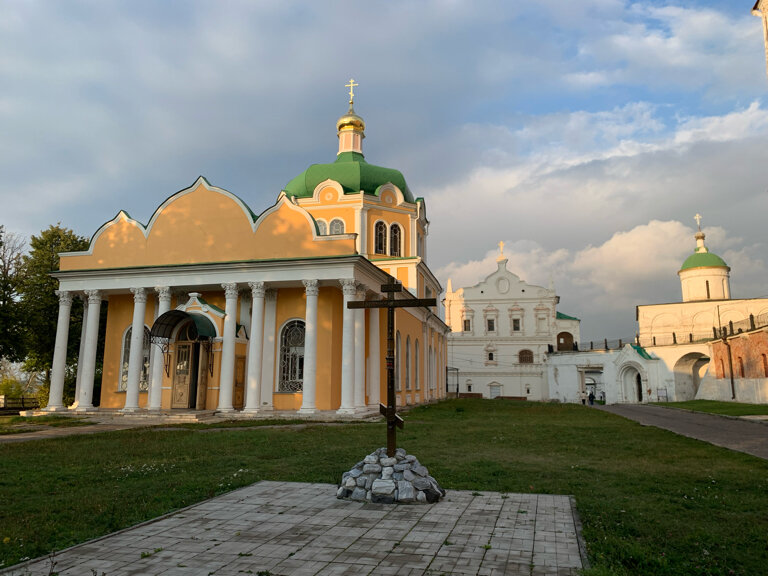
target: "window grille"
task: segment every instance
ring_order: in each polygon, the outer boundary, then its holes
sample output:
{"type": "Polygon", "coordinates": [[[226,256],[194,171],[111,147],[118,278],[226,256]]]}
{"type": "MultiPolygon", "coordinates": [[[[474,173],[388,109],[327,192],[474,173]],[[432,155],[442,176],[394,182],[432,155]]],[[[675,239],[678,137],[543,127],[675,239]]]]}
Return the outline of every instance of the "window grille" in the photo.
{"type": "Polygon", "coordinates": [[[400,226],[396,224],[392,224],[390,231],[390,255],[396,257],[402,256],[401,245],[401,230],[400,226]]]}
{"type": "MultiPolygon", "coordinates": [[[[150,359],[150,330],[144,326],[144,334],[142,350],[143,354],[143,359],[141,367],[139,385],[139,391],[148,391],[148,386],[150,359]]],[[[121,376],[118,385],[118,391],[126,391],[127,387],[128,369],[130,357],[130,344],[132,332],[132,326],[129,327],[124,336],[123,351],[123,361],[121,365],[121,376]]]]}
{"type": "Polygon", "coordinates": [[[521,350],[519,353],[519,363],[524,364],[533,363],[534,359],[533,356],[533,352],[530,350],[521,350]]]}
{"type": "Polygon", "coordinates": [[[374,253],[379,254],[386,255],[387,225],[383,222],[380,221],[375,224],[374,237],[374,253]]]}
{"type": "Polygon", "coordinates": [[[330,235],[345,234],[345,226],[343,220],[339,219],[333,219],[330,223],[329,230],[330,228],[330,235]]]}
{"type": "Polygon", "coordinates": [[[300,320],[294,320],[287,323],[283,328],[280,343],[280,378],[278,392],[285,392],[290,393],[301,392],[303,388],[304,350],[305,340],[305,323],[300,320]]]}

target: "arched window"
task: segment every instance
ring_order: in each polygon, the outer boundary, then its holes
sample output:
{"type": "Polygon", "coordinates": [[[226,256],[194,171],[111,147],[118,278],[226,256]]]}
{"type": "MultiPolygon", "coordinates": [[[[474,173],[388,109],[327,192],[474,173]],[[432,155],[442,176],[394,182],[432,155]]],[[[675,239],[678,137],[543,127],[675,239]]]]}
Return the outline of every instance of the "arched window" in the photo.
{"type": "Polygon", "coordinates": [[[411,345],[410,336],[407,336],[406,342],[405,359],[405,386],[406,390],[410,390],[411,388],[410,368],[411,364],[411,357],[410,353],[411,345]]]}
{"type": "Polygon", "coordinates": [[[414,343],[414,381],[416,390],[420,390],[420,376],[419,372],[420,368],[420,348],[418,339],[416,339],[414,343]]]}
{"type": "Polygon", "coordinates": [[[395,347],[395,371],[394,375],[396,390],[399,391],[401,390],[401,383],[400,379],[401,373],[400,367],[401,357],[401,340],[400,333],[399,331],[396,332],[395,347]]]}
{"type": "Polygon", "coordinates": [[[345,234],[345,226],[343,220],[336,218],[338,219],[334,219],[330,222],[329,231],[330,235],[345,234]]]}
{"type": "Polygon", "coordinates": [[[401,243],[402,232],[400,226],[397,224],[392,224],[390,228],[390,256],[398,257],[402,256],[401,243]]]}
{"type": "Polygon", "coordinates": [[[519,353],[519,363],[524,364],[533,363],[534,359],[533,358],[533,352],[530,350],[521,350],[519,353]]]}
{"type": "MultiPolygon", "coordinates": [[[[143,348],[142,346],[143,358],[140,375],[139,386],[140,391],[148,391],[148,382],[150,358],[150,331],[145,325],[144,330],[143,348]]],[[[130,344],[132,332],[132,327],[128,327],[124,335],[121,368],[121,376],[118,385],[118,391],[126,391],[127,387],[128,369],[130,357],[130,344]]]]}
{"type": "Polygon", "coordinates": [[[283,327],[280,339],[280,378],[277,392],[301,392],[303,388],[304,349],[305,339],[305,322],[300,320],[291,320],[283,327]]]}
{"type": "Polygon", "coordinates": [[[434,390],[436,386],[435,379],[435,368],[436,370],[434,351],[430,344],[429,351],[429,373],[430,371],[429,378],[429,389],[434,390]]]}
{"type": "Polygon", "coordinates": [[[762,354],[762,359],[764,376],[768,378],[768,357],[766,354],[762,354]]]}
{"type": "Polygon", "coordinates": [[[738,366],[739,376],[742,378],[746,377],[745,376],[743,361],[742,357],[738,357],[737,362],[738,360],[738,366]]]}
{"type": "Polygon", "coordinates": [[[492,352],[488,352],[488,361],[494,361],[494,353],[492,352]]]}
{"type": "Polygon", "coordinates": [[[386,253],[387,227],[385,223],[381,221],[377,221],[375,225],[374,234],[374,254],[380,254],[385,255],[386,253]]]}
{"type": "Polygon", "coordinates": [[[323,220],[318,220],[316,221],[318,230],[320,235],[327,235],[328,233],[327,223],[323,220]]]}

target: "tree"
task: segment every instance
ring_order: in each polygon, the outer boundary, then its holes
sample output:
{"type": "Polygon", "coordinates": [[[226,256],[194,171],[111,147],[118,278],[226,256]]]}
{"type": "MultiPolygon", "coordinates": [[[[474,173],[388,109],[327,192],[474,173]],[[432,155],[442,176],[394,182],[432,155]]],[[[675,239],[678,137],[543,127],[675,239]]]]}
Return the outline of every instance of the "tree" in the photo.
{"type": "Polygon", "coordinates": [[[25,355],[25,332],[24,317],[19,299],[19,290],[22,273],[22,257],[25,246],[25,240],[20,235],[6,232],[3,226],[0,226],[0,358],[15,362],[22,360],[25,355]]]}
{"type": "MultiPolygon", "coordinates": [[[[59,303],[55,291],[59,282],[49,274],[59,269],[59,252],[86,250],[89,244],[89,240],[58,224],[40,232],[39,236],[32,236],[30,242],[30,251],[23,259],[23,270],[20,291],[26,331],[27,356],[24,365],[26,371],[42,373],[44,384],[49,385],[57,325],[59,303]]],[[[67,363],[74,361],[78,354],[82,316],[82,303],[76,298],[73,302],[68,344],[67,363]]]]}

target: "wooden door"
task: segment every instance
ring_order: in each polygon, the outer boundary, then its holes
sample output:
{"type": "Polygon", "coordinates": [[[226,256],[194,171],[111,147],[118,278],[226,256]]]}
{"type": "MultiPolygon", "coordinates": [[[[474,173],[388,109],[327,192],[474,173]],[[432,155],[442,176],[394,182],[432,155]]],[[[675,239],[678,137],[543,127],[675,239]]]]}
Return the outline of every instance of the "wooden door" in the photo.
{"type": "Polygon", "coordinates": [[[207,382],[209,374],[209,346],[212,346],[212,342],[207,344],[201,344],[199,350],[199,364],[197,384],[196,410],[204,410],[206,406],[207,382]]]}
{"type": "Polygon", "coordinates": [[[192,363],[192,349],[193,345],[190,343],[176,343],[176,362],[172,390],[172,395],[171,408],[189,408],[190,378],[192,363]]]}
{"type": "Polygon", "coordinates": [[[242,410],[244,406],[244,396],[245,374],[245,356],[236,356],[235,363],[235,375],[233,401],[233,407],[238,410],[242,410]]]}

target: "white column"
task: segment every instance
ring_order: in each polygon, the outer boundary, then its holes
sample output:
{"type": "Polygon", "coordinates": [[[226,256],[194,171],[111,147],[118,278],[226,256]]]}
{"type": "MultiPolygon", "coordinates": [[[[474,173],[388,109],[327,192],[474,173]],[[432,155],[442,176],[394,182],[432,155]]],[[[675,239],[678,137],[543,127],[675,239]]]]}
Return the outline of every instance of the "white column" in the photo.
{"type": "Polygon", "coordinates": [[[252,305],[248,354],[247,386],[244,412],[256,412],[260,409],[262,365],[264,321],[265,282],[248,282],[252,292],[252,305]]]}
{"type": "Polygon", "coordinates": [[[236,321],[238,292],[237,283],[226,283],[221,285],[225,291],[226,304],[220,374],[219,391],[219,402],[217,412],[230,412],[234,411],[232,402],[233,396],[235,349],[236,321]]]}
{"type": "Polygon", "coordinates": [[[427,324],[429,318],[426,319],[422,326],[422,341],[420,344],[420,351],[419,366],[423,376],[420,379],[420,383],[422,391],[422,397],[427,400],[431,400],[433,397],[429,387],[428,375],[429,371],[428,366],[428,348],[429,344],[428,337],[428,329],[427,324]]]}
{"type": "Polygon", "coordinates": [[[48,404],[45,410],[53,412],[67,410],[63,404],[63,392],[66,367],[66,363],[72,295],[69,291],[55,291],[59,298],[59,309],[54,351],[48,404]]]}
{"type": "Polygon", "coordinates": [[[139,410],[139,388],[143,359],[144,322],[146,309],[146,292],[144,288],[131,288],[134,298],[133,316],[131,333],[125,402],[122,412],[134,412],[139,410]]]}
{"type": "Polygon", "coordinates": [[[82,295],[80,297],[83,302],[83,313],[81,325],[81,331],[78,358],[76,377],[76,384],[73,404],[68,409],[73,409],[78,408],[82,378],[82,359],[84,358],[85,336],[86,332],[88,308],[88,301],[86,296],[82,295]]]}
{"type": "Polygon", "coordinates": [[[84,351],[81,389],[78,403],[77,412],[82,412],[93,410],[92,400],[98,339],[99,326],[101,302],[101,292],[97,290],[86,290],[85,293],[88,298],[88,307],[89,311],[87,320],[86,337],[84,351]]]}
{"type": "Polygon", "coordinates": [[[317,356],[317,327],[318,305],[318,279],[302,280],[305,287],[306,297],[305,328],[303,394],[302,405],[298,413],[310,414],[316,412],[316,378],[317,356]]]}
{"type": "Polygon", "coordinates": [[[273,410],[273,395],[275,379],[275,342],[276,320],[277,290],[272,289],[268,289],[265,294],[264,328],[263,351],[263,360],[261,394],[261,405],[260,409],[269,411],[273,410]]]}
{"type": "MultiPolygon", "coordinates": [[[[354,403],[356,411],[364,411],[366,406],[365,401],[365,309],[356,309],[354,320],[355,344],[355,398],[354,403]]],[[[356,296],[358,300],[364,300],[366,292],[364,288],[358,287],[356,296]]]]}
{"type": "Polygon", "coordinates": [[[369,309],[369,345],[368,368],[369,379],[368,386],[368,405],[377,409],[380,402],[381,349],[380,346],[380,313],[379,309],[369,309]]]}
{"type": "MultiPolygon", "coordinates": [[[[151,377],[149,395],[149,410],[160,410],[162,397],[162,386],[164,362],[164,356],[163,351],[158,345],[152,345],[150,362],[151,370],[151,377]]],[[[170,310],[171,298],[171,292],[169,287],[156,287],[155,290],[157,294],[157,318],[170,310]]]]}
{"type": "Polygon", "coordinates": [[[344,294],[343,306],[342,364],[341,397],[341,406],[336,413],[343,414],[350,414],[355,412],[354,405],[355,401],[354,392],[355,368],[354,323],[355,311],[348,308],[348,303],[353,300],[356,294],[356,281],[352,278],[340,280],[344,294]]]}

